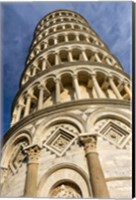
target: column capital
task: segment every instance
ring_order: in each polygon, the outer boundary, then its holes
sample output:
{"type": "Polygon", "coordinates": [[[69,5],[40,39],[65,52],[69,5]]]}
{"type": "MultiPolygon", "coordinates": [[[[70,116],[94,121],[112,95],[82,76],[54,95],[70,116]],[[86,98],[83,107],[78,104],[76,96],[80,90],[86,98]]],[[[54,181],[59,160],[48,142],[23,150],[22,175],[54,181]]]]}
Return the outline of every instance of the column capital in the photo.
{"type": "Polygon", "coordinates": [[[75,72],[72,76],[74,77],[72,78],[77,78],[78,74],[76,73],[75,72]]]}
{"type": "Polygon", "coordinates": [[[94,134],[81,134],[79,137],[79,139],[81,143],[84,147],[86,154],[90,153],[91,152],[96,152],[97,138],[97,134],[96,133],[94,134]]]}
{"type": "Polygon", "coordinates": [[[113,79],[113,77],[110,73],[108,76],[109,79],[113,79]]]}
{"type": "Polygon", "coordinates": [[[96,75],[95,71],[94,73],[93,71],[91,74],[92,77],[95,77],[96,75]]]}
{"type": "Polygon", "coordinates": [[[42,83],[38,85],[38,89],[44,89],[45,88],[45,84],[42,84],[42,83]]]}
{"type": "Polygon", "coordinates": [[[27,146],[27,147],[23,149],[24,153],[28,155],[28,163],[38,163],[39,159],[39,155],[41,147],[40,149],[39,145],[35,144],[37,145],[33,145],[27,146]]]}
{"type": "Polygon", "coordinates": [[[61,81],[60,77],[57,77],[53,80],[56,82],[60,82],[61,81]]]}

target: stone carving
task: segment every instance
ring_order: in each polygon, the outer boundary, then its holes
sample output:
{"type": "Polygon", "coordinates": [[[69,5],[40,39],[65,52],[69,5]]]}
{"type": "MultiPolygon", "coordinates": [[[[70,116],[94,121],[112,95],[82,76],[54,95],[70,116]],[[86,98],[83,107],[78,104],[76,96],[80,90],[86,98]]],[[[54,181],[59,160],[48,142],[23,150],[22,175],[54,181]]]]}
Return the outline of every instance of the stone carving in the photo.
{"type": "Polygon", "coordinates": [[[59,128],[54,132],[52,134],[47,140],[45,144],[46,147],[55,153],[60,156],[62,156],[64,153],[70,146],[74,140],[75,139],[75,135],[71,132],[63,128],[59,128]]]}
{"type": "Polygon", "coordinates": [[[28,158],[28,162],[31,163],[37,163],[39,158],[40,148],[38,145],[34,145],[32,146],[28,146],[28,147],[24,149],[24,152],[27,154],[28,158]]]}
{"type": "Polygon", "coordinates": [[[81,136],[80,139],[81,144],[83,145],[86,153],[89,153],[91,151],[96,151],[97,138],[96,135],[84,135],[86,136],[81,136]]]}
{"type": "Polygon", "coordinates": [[[50,196],[52,197],[59,198],[63,198],[61,197],[66,198],[81,198],[81,195],[79,191],[72,187],[68,185],[62,184],[60,185],[51,191],[50,196]]]}
{"type": "Polygon", "coordinates": [[[109,121],[103,125],[99,131],[102,137],[103,137],[110,142],[115,145],[119,148],[124,148],[128,142],[129,138],[130,140],[129,135],[130,135],[128,131],[115,123],[111,121],[109,121]]]}
{"type": "Polygon", "coordinates": [[[0,182],[1,186],[3,184],[7,176],[8,172],[8,168],[2,167],[0,169],[0,177],[1,177],[0,182]]]}
{"type": "Polygon", "coordinates": [[[52,143],[52,147],[53,146],[57,149],[59,150],[57,151],[61,151],[68,145],[69,141],[68,138],[64,137],[61,135],[52,143]]]}
{"type": "Polygon", "coordinates": [[[24,140],[25,141],[22,141],[15,145],[13,151],[13,155],[12,153],[11,158],[9,162],[9,168],[14,175],[17,171],[19,167],[21,167],[23,161],[26,156],[25,155],[23,151],[23,147],[24,148],[28,145],[28,141],[24,140]]]}

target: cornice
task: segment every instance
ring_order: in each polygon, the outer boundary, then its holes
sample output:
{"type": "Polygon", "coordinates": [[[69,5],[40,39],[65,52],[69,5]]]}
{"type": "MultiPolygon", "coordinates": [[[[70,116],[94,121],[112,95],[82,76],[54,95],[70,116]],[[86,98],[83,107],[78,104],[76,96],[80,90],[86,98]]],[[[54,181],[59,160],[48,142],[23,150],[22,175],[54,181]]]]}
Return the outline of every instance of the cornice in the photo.
{"type": "Polygon", "coordinates": [[[116,108],[121,108],[130,109],[130,101],[125,100],[109,99],[84,99],[80,100],[75,100],[73,101],[56,104],[54,105],[40,110],[27,116],[18,122],[10,128],[4,136],[3,139],[3,145],[14,133],[14,132],[26,125],[31,123],[34,121],[39,119],[43,117],[47,117],[50,115],[57,114],[68,111],[72,109],[76,109],[80,107],[80,108],[82,107],[95,106],[93,105],[98,106],[105,105],[106,107],[109,106],[115,106],[116,104],[116,108]]]}

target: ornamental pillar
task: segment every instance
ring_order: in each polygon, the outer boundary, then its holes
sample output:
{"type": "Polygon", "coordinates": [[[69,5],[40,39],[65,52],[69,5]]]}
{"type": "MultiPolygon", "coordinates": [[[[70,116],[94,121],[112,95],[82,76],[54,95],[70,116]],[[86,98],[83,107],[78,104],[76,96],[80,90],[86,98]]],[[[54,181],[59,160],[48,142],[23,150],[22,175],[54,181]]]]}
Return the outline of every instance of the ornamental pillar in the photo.
{"type": "Polygon", "coordinates": [[[82,51],[83,60],[86,61],[88,61],[88,59],[86,55],[85,51],[82,51]]]}
{"type": "Polygon", "coordinates": [[[56,99],[56,103],[60,103],[60,91],[61,93],[60,88],[60,79],[58,78],[55,79],[56,89],[55,90],[56,94],[55,95],[56,99]]]}
{"type": "Polygon", "coordinates": [[[73,59],[71,51],[68,52],[69,62],[73,62],[73,59]]]}
{"type": "Polygon", "coordinates": [[[54,39],[54,44],[56,45],[58,42],[56,36],[54,39]]]}
{"type": "Polygon", "coordinates": [[[68,35],[65,35],[65,42],[69,42],[68,35]]]}
{"type": "Polygon", "coordinates": [[[112,77],[110,75],[109,77],[109,81],[110,85],[113,90],[115,94],[118,99],[122,99],[122,97],[117,88],[114,82],[112,77]]]}
{"type": "Polygon", "coordinates": [[[27,197],[36,197],[37,193],[37,185],[38,171],[39,159],[40,147],[37,145],[32,145],[34,146],[29,146],[24,149],[24,151],[28,156],[27,171],[26,176],[25,187],[24,196],[27,197]]]}
{"type": "Polygon", "coordinates": [[[30,111],[31,102],[31,98],[32,98],[31,94],[28,94],[27,96],[27,100],[24,114],[24,117],[28,115],[30,111]]]}
{"type": "Polygon", "coordinates": [[[43,103],[44,89],[44,85],[41,85],[38,87],[40,91],[39,92],[38,105],[38,110],[41,109],[42,109],[43,103]]]}
{"type": "Polygon", "coordinates": [[[96,76],[95,74],[92,74],[92,79],[95,90],[98,98],[106,98],[106,97],[99,85],[97,81],[96,76]]]}
{"type": "Polygon", "coordinates": [[[32,76],[35,76],[36,74],[36,66],[34,66],[33,69],[32,76]]]}
{"type": "Polygon", "coordinates": [[[132,97],[132,95],[129,87],[128,87],[127,83],[124,83],[124,88],[129,96],[130,96],[131,99],[132,97]]]}
{"type": "Polygon", "coordinates": [[[96,59],[97,62],[101,63],[102,62],[99,56],[98,57],[98,53],[95,53],[94,55],[96,59]]]}
{"type": "Polygon", "coordinates": [[[42,71],[46,69],[46,62],[44,58],[42,61],[42,71]]]}
{"type": "Polygon", "coordinates": [[[55,65],[57,65],[61,62],[59,62],[59,57],[58,53],[55,53],[55,65]]]}
{"type": "Polygon", "coordinates": [[[75,88],[77,99],[81,99],[81,93],[78,81],[77,76],[75,73],[73,76],[74,89],[75,88]]]}
{"type": "Polygon", "coordinates": [[[21,113],[23,105],[22,104],[18,104],[18,106],[16,118],[16,122],[18,122],[20,118],[21,113]]]}
{"type": "Polygon", "coordinates": [[[98,152],[96,150],[97,140],[97,136],[96,134],[92,134],[90,135],[81,135],[80,137],[80,141],[84,147],[86,157],[89,171],[91,185],[92,187],[93,197],[96,198],[107,198],[109,197],[109,193],[107,187],[106,182],[103,171],[101,166],[100,161],[98,157],[98,152]]]}

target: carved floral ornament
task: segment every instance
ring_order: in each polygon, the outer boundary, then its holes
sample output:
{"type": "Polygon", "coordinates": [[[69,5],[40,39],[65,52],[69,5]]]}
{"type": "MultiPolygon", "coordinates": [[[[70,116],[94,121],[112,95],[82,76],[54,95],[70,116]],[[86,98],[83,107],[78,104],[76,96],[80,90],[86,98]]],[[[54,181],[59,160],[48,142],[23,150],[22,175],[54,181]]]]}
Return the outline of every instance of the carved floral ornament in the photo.
{"type": "Polygon", "coordinates": [[[72,184],[69,184],[71,185],[64,183],[62,184],[61,184],[55,188],[51,190],[50,195],[51,197],[60,198],[64,197],[65,198],[81,198],[81,193],[77,187],[73,187],[76,185],[72,184]]]}
{"type": "Polygon", "coordinates": [[[81,143],[84,147],[86,154],[90,152],[92,152],[96,151],[97,139],[97,134],[81,134],[79,137],[79,139],[81,143]]]}
{"type": "Polygon", "coordinates": [[[28,146],[28,147],[24,149],[24,154],[25,152],[28,156],[28,162],[31,163],[37,163],[39,158],[40,149],[42,149],[37,145],[30,145],[32,146],[28,146]]]}

